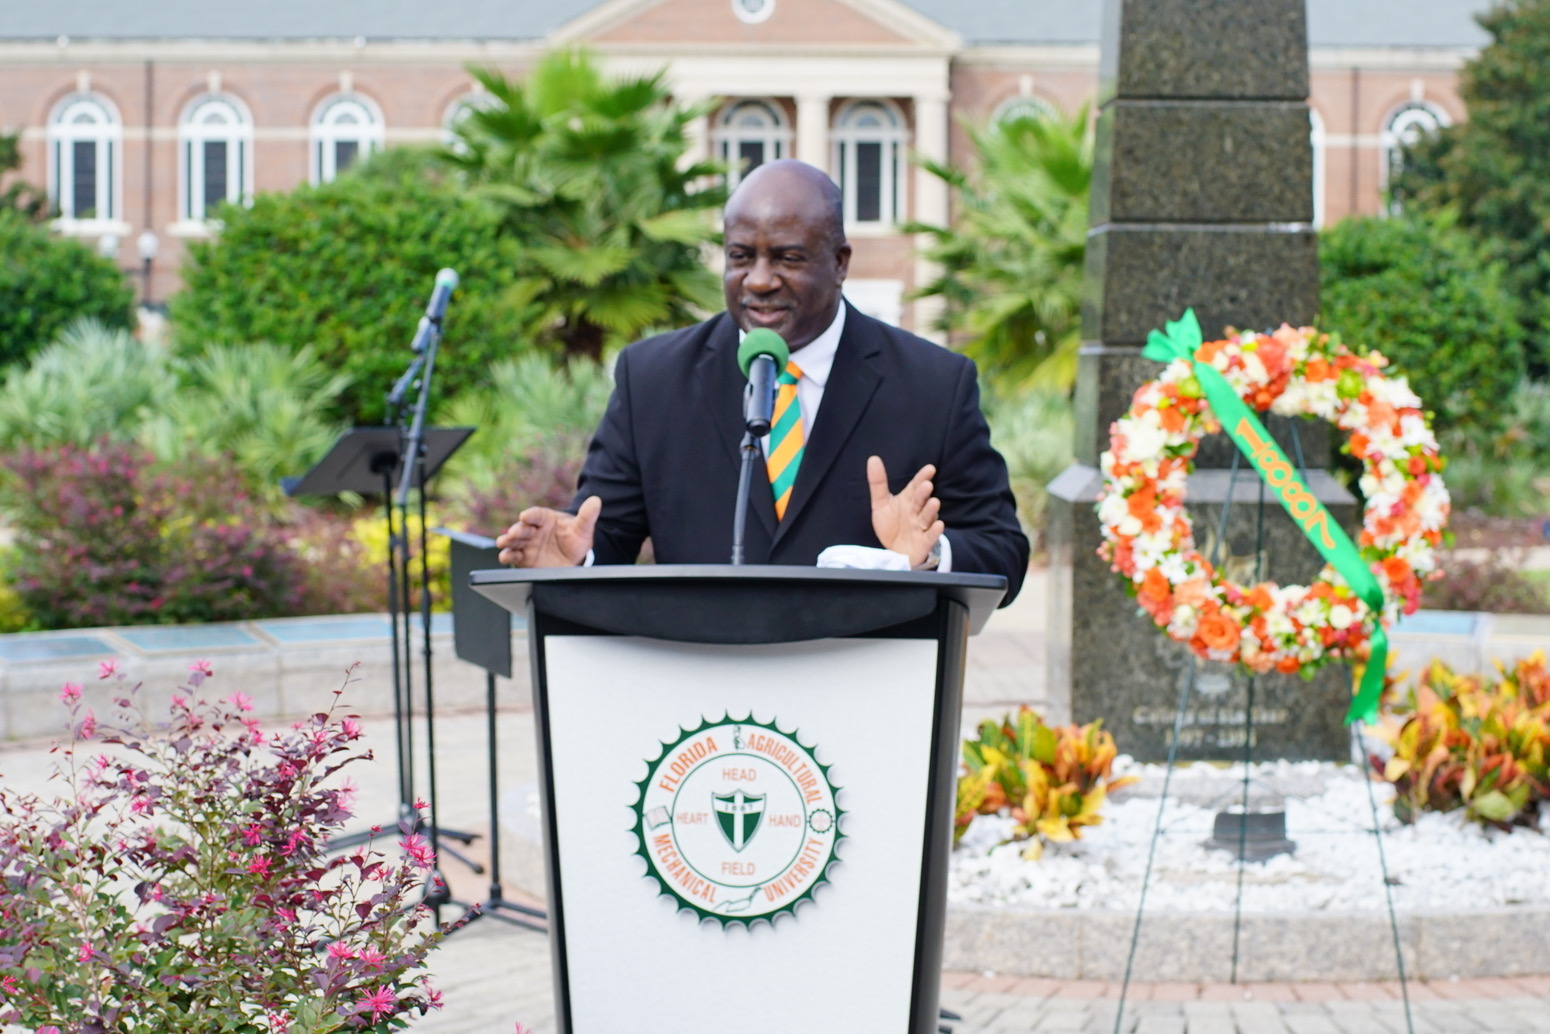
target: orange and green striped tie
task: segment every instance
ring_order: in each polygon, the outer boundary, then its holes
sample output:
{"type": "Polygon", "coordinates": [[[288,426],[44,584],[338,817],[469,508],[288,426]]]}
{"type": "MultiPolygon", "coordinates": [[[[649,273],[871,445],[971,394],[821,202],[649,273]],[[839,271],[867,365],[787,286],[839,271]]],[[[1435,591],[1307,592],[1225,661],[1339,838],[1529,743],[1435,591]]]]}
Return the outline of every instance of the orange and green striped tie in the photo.
{"type": "Polygon", "coordinates": [[[804,443],[804,432],[796,386],[803,373],[794,362],[789,362],[779,377],[767,457],[767,467],[772,488],[777,519],[783,519],[802,458],[804,443]]]}

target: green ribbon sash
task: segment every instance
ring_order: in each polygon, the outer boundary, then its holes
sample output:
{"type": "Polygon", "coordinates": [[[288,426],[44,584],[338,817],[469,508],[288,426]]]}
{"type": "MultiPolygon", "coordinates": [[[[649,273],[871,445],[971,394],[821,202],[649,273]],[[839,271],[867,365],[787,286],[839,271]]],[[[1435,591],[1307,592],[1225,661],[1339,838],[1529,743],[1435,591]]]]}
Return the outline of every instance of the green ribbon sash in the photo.
{"type": "Polygon", "coordinates": [[[1190,362],[1205,397],[1221,425],[1276,494],[1280,502],[1315,547],[1369,609],[1371,617],[1371,652],[1345,722],[1359,721],[1375,722],[1387,666],[1388,642],[1381,618],[1385,599],[1380,584],[1348,536],[1306,486],[1297,471],[1251,409],[1217,370],[1194,357],[1204,339],[1197,319],[1191,308],[1179,320],[1166,323],[1166,332],[1152,330],[1142,354],[1147,358],[1166,363],[1181,359],[1190,362]]]}

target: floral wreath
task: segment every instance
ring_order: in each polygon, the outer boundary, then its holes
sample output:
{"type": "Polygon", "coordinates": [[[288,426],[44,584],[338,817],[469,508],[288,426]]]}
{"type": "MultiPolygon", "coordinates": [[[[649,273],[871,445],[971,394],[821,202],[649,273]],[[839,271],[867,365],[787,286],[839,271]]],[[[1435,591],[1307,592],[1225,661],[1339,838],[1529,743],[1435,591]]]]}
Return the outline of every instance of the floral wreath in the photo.
{"type": "MultiPolygon", "coordinates": [[[[1201,436],[1221,430],[1192,363],[1180,357],[1135,393],[1130,410],[1111,426],[1110,448],[1100,457],[1104,483],[1097,509],[1104,541],[1098,552],[1127,582],[1143,610],[1174,640],[1187,644],[1201,657],[1240,664],[1254,672],[1310,673],[1329,660],[1367,660],[1373,610],[1329,564],[1313,585],[1238,585],[1223,577],[1195,547],[1190,520],[1184,509],[1186,483],[1201,436]]],[[[1272,334],[1238,333],[1200,345],[1194,360],[1215,370],[1250,408],[1286,416],[1320,416],[1350,434],[1342,449],[1363,463],[1360,487],[1367,500],[1357,549],[1383,591],[1382,623],[1418,609],[1422,580],[1437,570],[1435,551],[1449,512],[1449,497],[1439,474],[1444,464],[1417,398],[1403,378],[1382,375],[1388,360],[1376,351],[1360,357],[1325,333],[1284,325],[1272,334]]]]}

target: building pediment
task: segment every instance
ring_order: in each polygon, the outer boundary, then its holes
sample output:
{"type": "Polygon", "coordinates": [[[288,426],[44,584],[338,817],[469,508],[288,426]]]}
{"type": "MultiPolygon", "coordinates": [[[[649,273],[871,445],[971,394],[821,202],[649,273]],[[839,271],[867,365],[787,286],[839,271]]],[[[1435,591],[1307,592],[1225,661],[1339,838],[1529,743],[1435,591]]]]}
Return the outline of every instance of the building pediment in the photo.
{"type": "Polygon", "coordinates": [[[962,43],[955,33],[897,0],[608,0],[557,29],[547,40],[554,45],[582,44],[609,47],[737,47],[758,46],[820,48],[834,46],[956,50],[962,43]]]}

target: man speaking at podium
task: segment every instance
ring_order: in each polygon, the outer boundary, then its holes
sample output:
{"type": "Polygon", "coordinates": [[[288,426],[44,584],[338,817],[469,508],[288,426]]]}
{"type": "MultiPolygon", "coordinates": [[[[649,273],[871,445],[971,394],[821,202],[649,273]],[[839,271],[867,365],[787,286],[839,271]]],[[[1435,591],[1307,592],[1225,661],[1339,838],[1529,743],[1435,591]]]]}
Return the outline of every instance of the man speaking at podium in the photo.
{"type": "Polygon", "coordinates": [[[633,563],[648,535],[658,563],[726,564],[731,552],[747,382],[738,362],[740,334],[764,327],[781,335],[790,351],[790,363],[780,377],[773,428],[754,471],[743,553],[749,564],[813,565],[829,546],[860,546],[891,550],[896,566],[1006,575],[1009,603],[1022,584],[1031,549],[1018,524],[1004,460],[992,447],[979,405],[975,366],[969,359],[858,312],[841,297],[852,249],[844,235],[840,192],[829,176],[802,162],[787,160],[762,165],[746,176],[725,207],[725,312],[695,326],[640,341],[620,353],[615,372],[616,387],[587,455],[571,512],[531,507],[498,539],[501,563],[525,567],[633,563]]]}

